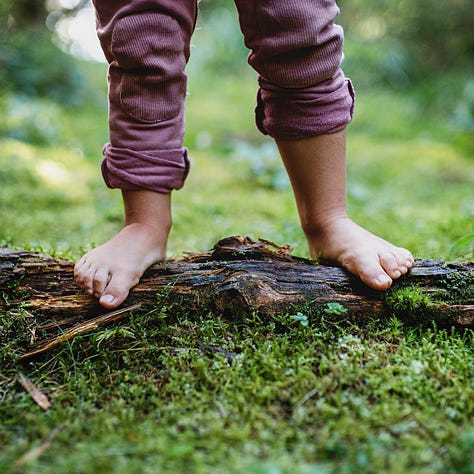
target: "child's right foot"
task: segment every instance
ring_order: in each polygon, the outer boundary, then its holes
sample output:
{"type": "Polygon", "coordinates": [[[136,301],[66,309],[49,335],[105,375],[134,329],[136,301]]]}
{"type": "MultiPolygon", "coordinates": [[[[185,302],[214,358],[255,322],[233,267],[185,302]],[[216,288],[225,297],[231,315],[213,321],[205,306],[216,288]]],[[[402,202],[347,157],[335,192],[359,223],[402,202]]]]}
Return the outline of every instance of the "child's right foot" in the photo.
{"type": "Polygon", "coordinates": [[[76,282],[88,293],[98,298],[101,305],[108,309],[116,308],[126,299],[131,288],[138,284],[139,280],[143,274],[151,265],[166,258],[166,247],[168,236],[171,226],[171,195],[145,190],[136,191],[123,191],[125,215],[125,226],[115,237],[84,255],[75,266],[74,273],[76,282]]]}
{"type": "Polygon", "coordinates": [[[99,299],[99,303],[107,309],[111,309],[120,305],[127,297],[131,288],[138,284],[139,280],[145,271],[156,262],[164,260],[166,256],[166,244],[167,234],[145,224],[134,223],[126,226],[115,237],[84,255],[75,266],[74,275],[76,282],[88,293],[99,299]]]}

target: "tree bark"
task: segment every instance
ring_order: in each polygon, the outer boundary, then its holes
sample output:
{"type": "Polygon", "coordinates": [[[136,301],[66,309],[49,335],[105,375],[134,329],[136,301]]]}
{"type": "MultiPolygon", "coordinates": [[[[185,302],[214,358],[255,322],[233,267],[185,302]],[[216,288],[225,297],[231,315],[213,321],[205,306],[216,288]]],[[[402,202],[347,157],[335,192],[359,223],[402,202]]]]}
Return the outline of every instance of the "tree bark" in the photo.
{"type": "MultiPolygon", "coordinates": [[[[145,273],[140,282],[130,293],[122,311],[125,315],[128,305],[139,305],[144,309],[176,304],[188,312],[206,309],[216,314],[231,317],[244,316],[253,312],[269,318],[276,314],[310,314],[314,317],[333,318],[361,323],[368,320],[394,315],[412,324],[426,323],[467,328],[474,328],[474,263],[448,263],[432,260],[419,260],[407,275],[395,281],[391,289],[384,292],[375,291],[362,284],[359,279],[341,268],[333,266],[317,265],[312,261],[292,256],[289,247],[282,247],[264,240],[257,241],[237,236],[220,240],[209,253],[189,254],[183,259],[156,264],[145,273]]],[[[3,296],[1,308],[11,311],[20,305],[33,315],[39,327],[63,328],[76,324],[96,327],[91,318],[103,319],[105,311],[95,300],[77,287],[73,280],[73,263],[43,255],[3,248],[0,252],[0,292],[3,296]]]]}

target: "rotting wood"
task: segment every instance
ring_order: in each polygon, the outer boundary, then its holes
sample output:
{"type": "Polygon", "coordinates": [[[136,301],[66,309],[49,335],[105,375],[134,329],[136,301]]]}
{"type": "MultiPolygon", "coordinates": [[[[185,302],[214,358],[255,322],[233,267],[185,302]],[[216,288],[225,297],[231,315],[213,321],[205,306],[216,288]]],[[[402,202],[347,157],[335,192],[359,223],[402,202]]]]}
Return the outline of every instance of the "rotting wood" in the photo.
{"type": "MultiPolygon", "coordinates": [[[[188,253],[185,258],[156,264],[144,274],[140,283],[131,292],[124,306],[139,304],[145,311],[159,304],[168,305],[177,303],[186,311],[196,311],[206,308],[215,313],[232,317],[256,312],[265,317],[294,311],[299,307],[306,307],[325,316],[328,312],[327,303],[338,303],[345,311],[340,317],[355,322],[360,322],[394,313],[413,324],[434,320],[441,325],[474,328],[474,263],[448,263],[432,260],[419,260],[408,274],[395,281],[389,292],[379,292],[369,289],[356,277],[339,267],[315,264],[309,260],[292,256],[289,246],[279,246],[265,240],[255,241],[246,237],[235,236],[220,240],[209,253],[188,253]],[[429,299],[429,305],[418,306],[407,295],[396,298],[396,292],[407,287],[417,287],[429,299]]],[[[95,299],[82,292],[73,281],[73,263],[43,255],[4,248],[0,250],[0,292],[3,296],[1,306],[8,311],[23,305],[37,318],[38,327],[61,326],[63,335],[69,319],[78,325],[90,323],[92,318],[104,315],[105,310],[98,305],[95,299]]]]}

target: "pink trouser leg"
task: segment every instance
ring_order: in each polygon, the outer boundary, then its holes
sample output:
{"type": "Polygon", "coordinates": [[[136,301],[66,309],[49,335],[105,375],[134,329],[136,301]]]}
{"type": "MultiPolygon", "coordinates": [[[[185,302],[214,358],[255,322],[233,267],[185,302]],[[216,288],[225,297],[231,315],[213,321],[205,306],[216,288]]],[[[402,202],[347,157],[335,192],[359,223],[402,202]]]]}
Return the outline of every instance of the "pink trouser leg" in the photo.
{"type": "Polygon", "coordinates": [[[182,186],[188,172],[189,162],[182,144],[184,132],[184,102],[186,91],[186,77],[184,69],[189,56],[189,45],[196,18],[196,0],[94,0],[97,18],[97,32],[109,66],[109,118],[110,142],[104,148],[105,158],[102,165],[103,176],[108,186],[125,190],[145,189],[165,193],[182,186]]]}
{"type": "MultiPolygon", "coordinates": [[[[189,45],[195,22],[197,9],[195,0],[94,0],[97,16],[98,35],[109,64],[109,114],[110,142],[104,148],[103,174],[107,185],[125,190],[147,189],[164,193],[181,188],[188,173],[189,164],[182,144],[184,132],[184,102],[186,90],[186,77],[184,69],[189,56],[189,45]]],[[[280,140],[294,140],[342,130],[352,118],[354,95],[350,81],[345,78],[341,69],[343,36],[342,29],[333,23],[338,11],[335,0],[235,0],[246,44],[250,49],[249,62],[259,74],[259,88],[256,115],[257,126],[262,132],[280,140]]]]}
{"type": "Polygon", "coordinates": [[[341,71],[343,36],[342,28],[333,23],[339,11],[335,0],[234,0],[239,12],[239,18],[246,45],[250,49],[249,63],[258,72],[260,89],[258,93],[256,113],[257,126],[262,132],[280,140],[295,140],[342,130],[352,118],[354,102],[354,93],[350,82],[341,71]]]}

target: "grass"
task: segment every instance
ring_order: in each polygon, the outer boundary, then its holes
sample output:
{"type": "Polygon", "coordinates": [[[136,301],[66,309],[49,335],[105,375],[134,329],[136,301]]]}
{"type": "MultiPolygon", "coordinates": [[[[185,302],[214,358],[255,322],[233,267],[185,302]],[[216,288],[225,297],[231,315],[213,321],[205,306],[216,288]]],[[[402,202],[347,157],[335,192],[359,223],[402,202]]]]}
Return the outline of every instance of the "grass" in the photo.
{"type": "MultiPolygon", "coordinates": [[[[34,473],[145,473],[150,472],[243,473],[474,473],[473,333],[442,330],[432,326],[416,328],[405,326],[395,317],[356,326],[336,321],[330,310],[320,317],[302,312],[278,315],[270,321],[255,316],[232,320],[210,314],[206,308],[188,315],[179,308],[158,306],[154,312],[135,314],[121,324],[81,337],[34,362],[20,364],[17,358],[29,343],[36,318],[25,307],[0,309],[0,471],[34,473]],[[43,413],[14,378],[21,372],[28,376],[52,401],[52,409],[43,413]]],[[[356,119],[349,129],[349,167],[348,200],[350,212],[359,223],[426,258],[468,258],[470,249],[460,247],[455,255],[448,254],[452,243],[470,233],[473,217],[472,189],[474,170],[470,143],[437,116],[431,116],[409,95],[384,90],[360,91],[356,119]]],[[[307,256],[290,188],[273,146],[255,131],[251,116],[256,78],[250,73],[211,80],[204,72],[190,81],[187,142],[194,166],[186,187],[174,195],[174,221],[168,254],[179,256],[182,250],[208,250],[218,238],[234,234],[262,237],[293,246],[297,254],[307,256]]],[[[36,125],[34,116],[23,116],[21,137],[13,121],[0,141],[2,151],[0,177],[0,241],[16,247],[39,249],[74,259],[93,244],[102,242],[121,226],[121,206],[119,193],[104,189],[99,173],[100,145],[107,137],[104,102],[95,100],[72,109],[37,101],[35,114],[45,108],[50,116],[48,124],[36,125]]],[[[416,292],[393,296],[393,305],[411,304],[416,311],[416,292]]],[[[100,83],[104,68],[86,65],[92,81],[100,83]]]]}

